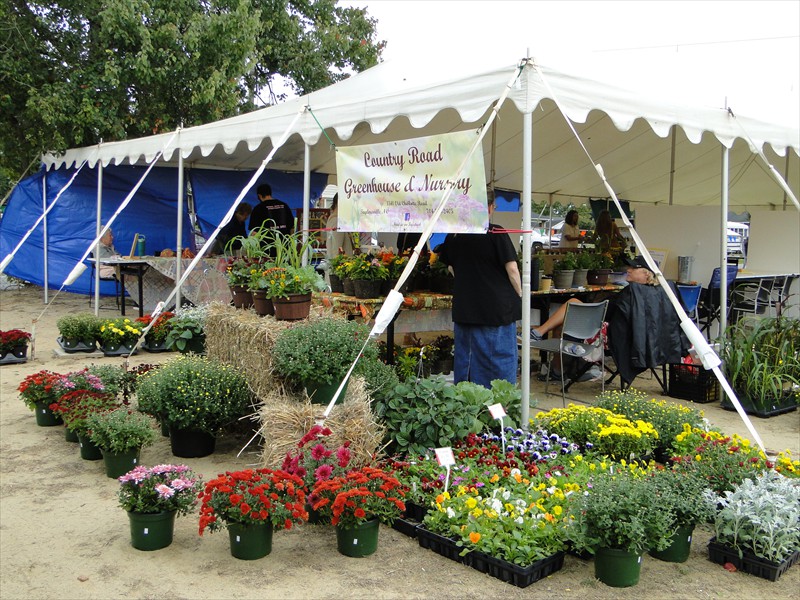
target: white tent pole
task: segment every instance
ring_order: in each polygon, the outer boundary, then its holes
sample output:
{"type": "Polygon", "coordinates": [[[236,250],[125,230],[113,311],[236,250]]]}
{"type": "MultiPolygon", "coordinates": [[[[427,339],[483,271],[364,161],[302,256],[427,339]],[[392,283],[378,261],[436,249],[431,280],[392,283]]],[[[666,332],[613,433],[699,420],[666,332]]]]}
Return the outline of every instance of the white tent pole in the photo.
{"type": "MultiPolygon", "coordinates": [[[[175,259],[176,261],[176,280],[181,281],[182,261],[182,251],[181,244],[182,240],[183,224],[184,188],[184,162],[180,140],[180,133],[181,129],[179,127],[178,160],[177,209],[177,239],[176,246],[177,250],[175,259]]],[[[176,306],[180,307],[182,302],[180,285],[178,286],[175,297],[176,306]]]]}
{"type": "Polygon", "coordinates": [[[284,144],[295,124],[305,110],[305,107],[295,117],[273,148],[254,173],[251,178],[230,206],[228,211],[209,238],[190,263],[180,279],[176,281],[176,285],[166,299],[158,304],[151,314],[152,319],[150,324],[142,330],[139,338],[130,355],[137,349],[160,315],[164,306],[168,306],[171,299],[175,297],[178,291],[197,264],[213,245],[220,230],[229,222],[242,199],[251,189],[279,148],[284,144]]]}
{"type": "MultiPolygon", "coordinates": [[[[94,254],[97,259],[100,255],[99,250],[100,243],[99,241],[100,237],[99,234],[101,229],[102,207],[103,168],[103,162],[98,160],[97,179],[96,212],[96,222],[95,233],[97,241],[95,248],[94,254]]],[[[95,263],[94,278],[94,310],[95,316],[99,316],[100,284],[100,274],[99,263],[95,263]]]]}
{"type": "MultiPolygon", "coordinates": [[[[49,256],[48,247],[47,193],[47,170],[45,170],[42,181],[42,212],[43,222],[43,271],[44,275],[43,280],[43,284],[44,304],[48,304],[49,300],[49,277],[48,260],[49,256]]],[[[71,184],[74,177],[68,182],[71,184]]],[[[76,175],[80,169],[74,174],[76,175]]],[[[54,199],[53,205],[56,203],[54,199]]]]}
{"type": "Polygon", "coordinates": [[[729,200],[729,149],[723,145],[722,150],[721,177],[721,201],[720,205],[721,219],[720,267],[720,298],[719,337],[724,335],[727,324],[728,295],[727,291],[728,287],[727,278],[727,220],[729,200]]]}
{"type": "MultiPolygon", "coordinates": [[[[785,166],[783,177],[784,180],[788,180],[789,174],[790,156],[790,152],[787,147],[786,153],[785,166]]],[[[787,207],[788,194],[784,188],[783,193],[783,210],[785,211],[787,207]]]]}
{"type": "MultiPolygon", "coordinates": [[[[302,230],[302,243],[305,248],[309,237],[310,211],[310,147],[307,141],[304,145],[304,159],[303,182],[303,203],[302,222],[301,226],[302,230]]],[[[302,259],[302,265],[306,266],[309,261],[310,248],[306,248],[306,250],[303,254],[302,259]]]]}
{"type": "Polygon", "coordinates": [[[526,432],[529,428],[530,408],[530,351],[529,336],[530,326],[531,280],[530,272],[531,264],[531,235],[530,231],[532,227],[531,216],[532,160],[532,113],[527,111],[523,115],[523,170],[522,203],[523,207],[522,224],[523,233],[522,250],[522,312],[521,326],[522,338],[520,363],[521,367],[520,377],[522,398],[521,413],[521,426],[526,432]]]}
{"type": "Polygon", "coordinates": [[[670,162],[669,185],[669,199],[668,203],[671,207],[673,205],[674,189],[675,162],[676,144],[676,139],[677,125],[673,125],[671,135],[671,149],[670,162]]]}

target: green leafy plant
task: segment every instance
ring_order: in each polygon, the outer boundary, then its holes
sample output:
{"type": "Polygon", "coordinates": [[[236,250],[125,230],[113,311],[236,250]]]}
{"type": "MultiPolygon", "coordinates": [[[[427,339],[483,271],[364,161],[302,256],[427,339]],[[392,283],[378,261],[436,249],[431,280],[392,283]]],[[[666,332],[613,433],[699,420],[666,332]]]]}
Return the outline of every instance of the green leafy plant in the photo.
{"type": "Polygon", "coordinates": [[[391,451],[403,454],[424,454],[431,448],[451,445],[451,441],[465,436],[472,432],[477,433],[484,427],[479,416],[484,407],[475,394],[464,393],[463,382],[454,386],[441,376],[434,376],[428,379],[408,380],[395,386],[394,393],[381,401],[376,401],[374,405],[376,413],[387,428],[387,441],[391,451]]]}
{"type": "MultiPolygon", "coordinates": [[[[171,320],[175,315],[173,312],[167,311],[160,314],[156,319],[155,323],[147,333],[145,339],[148,344],[161,344],[166,343],[167,336],[172,328],[172,324],[171,320]]],[[[136,319],[136,322],[143,331],[153,320],[151,315],[145,315],[136,319]]]]}
{"type": "Polygon", "coordinates": [[[86,422],[89,437],[92,442],[104,451],[116,453],[126,452],[152,444],[156,438],[153,418],[137,411],[122,407],[112,411],[95,413],[88,416],[86,422]]]}
{"type": "Polygon", "coordinates": [[[800,320],[788,318],[767,319],[743,319],[728,328],[722,343],[721,356],[725,373],[737,394],[748,399],[757,410],[767,410],[785,395],[792,395],[795,403],[800,404],[800,320]]]}
{"type": "Polygon", "coordinates": [[[576,253],[576,269],[591,269],[595,268],[596,260],[597,255],[593,252],[585,250],[576,253]]]}
{"type": "Polygon", "coordinates": [[[598,548],[610,548],[641,554],[651,549],[662,550],[667,547],[674,532],[675,515],[671,507],[662,506],[652,478],[639,476],[621,468],[614,473],[602,473],[596,477],[587,493],[577,496],[574,503],[570,508],[571,519],[566,533],[576,549],[594,554],[598,548]]]}
{"type": "MultiPolygon", "coordinates": [[[[273,362],[276,373],[297,383],[330,384],[341,381],[369,337],[369,329],[365,324],[332,317],[311,321],[304,321],[285,329],[279,333],[272,350],[273,362]]],[[[371,342],[365,348],[361,361],[377,361],[377,346],[371,342]]]]}
{"type": "Polygon", "coordinates": [[[184,308],[180,309],[170,321],[171,327],[166,338],[166,343],[168,347],[176,349],[181,352],[185,352],[192,348],[197,348],[204,347],[205,339],[204,326],[207,313],[207,307],[201,305],[200,307],[184,308]]]}
{"type": "Polygon", "coordinates": [[[324,280],[311,264],[299,267],[289,266],[282,267],[278,266],[273,267],[262,272],[257,284],[262,287],[250,289],[265,289],[269,298],[287,298],[293,294],[305,294],[317,291],[322,291],[325,287],[324,280]]]}
{"type": "Polygon", "coordinates": [[[57,327],[62,338],[65,339],[75,340],[89,344],[93,344],[99,332],[99,325],[100,321],[93,313],[81,313],[73,315],[66,315],[58,319],[57,323],[57,327]]]}
{"type": "Polygon", "coordinates": [[[120,484],[118,495],[120,505],[125,511],[148,514],[176,511],[178,515],[189,514],[197,503],[197,495],[201,489],[200,478],[194,474],[187,465],[164,464],[152,467],[138,466],[119,478],[120,484]]]}
{"type": "Polygon", "coordinates": [[[252,394],[243,373],[238,368],[196,355],[186,354],[170,360],[159,368],[148,372],[141,377],[137,393],[141,407],[143,403],[149,413],[160,415],[166,423],[180,429],[188,429],[216,433],[221,427],[242,416],[251,405],[252,394]]]}
{"type": "Polygon", "coordinates": [[[88,418],[93,414],[116,409],[120,406],[117,400],[110,394],[104,392],[81,389],[67,392],[62,395],[56,404],[50,405],[53,411],[61,414],[66,428],[80,436],[87,436],[89,431],[88,418]]]}
{"type": "Polygon", "coordinates": [[[349,262],[347,276],[355,280],[384,280],[389,278],[389,270],[382,262],[380,258],[371,254],[361,254],[353,257],[349,262]]]}
{"type": "Polygon", "coordinates": [[[713,520],[716,506],[708,501],[706,480],[694,473],[670,468],[664,468],[647,475],[653,479],[655,493],[661,501],[661,506],[668,508],[674,517],[674,526],[679,527],[690,527],[713,520]]]}
{"type": "Polygon", "coordinates": [[[574,269],[578,268],[577,253],[573,252],[567,252],[562,254],[560,259],[554,263],[554,271],[574,270],[574,269]]]}
{"type": "Polygon", "coordinates": [[[721,506],[715,517],[714,526],[717,542],[737,549],[741,558],[745,551],[767,560],[780,563],[800,550],[800,480],[785,478],[775,472],[768,472],[744,481],[720,497],[713,497],[721,506]]]}

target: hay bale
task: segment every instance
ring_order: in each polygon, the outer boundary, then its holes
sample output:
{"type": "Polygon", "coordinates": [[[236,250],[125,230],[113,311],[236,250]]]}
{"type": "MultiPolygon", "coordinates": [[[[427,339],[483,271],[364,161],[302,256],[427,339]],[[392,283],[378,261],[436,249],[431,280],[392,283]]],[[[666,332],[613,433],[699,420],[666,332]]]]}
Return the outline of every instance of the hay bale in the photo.
{"type": "MultiPolygon", "coordinates": [[[[320,418],[325,407],[311,403],[303,389],[294,389],[274,374],[272,349],[279,334],[294,323],[256,315],[254,311],[237,309],[219,302],[209,306],[204,326],[207,357],[242,368],[258,403],[256,412],[249,418],[260,421],[260,435],[263,440],[262,465],[271,468],[279,467],[287,451],[292,451],[303,436],[320,418]]],[[[384,429],[371,412],[371,401],[362,377],[352,376],[343,402],[339,401],[324,424],[333,431],[332,440],[337,446],[349,440],[354,464],[365,464],[380,452],[384,429]]],[[[331,309],[312,306],[310,321],[326,318],[343,318],[332,313],[331,309]]]]}
{"type": "MultiPolygon", "coordinates": [[[[338,446],[349,440],[352,454],[352,465],[357,466],[368,464],[382,452],[382,442],[385,431],[383,426],[377,422],[370,408],[371,400],[367,392],[363,378],[354,375],[349,382],[347,395],[343,404],[337,403],[324,423],[332,432],[330,438],[333,446],[338,446]]],[[[287,452],[293,452],[301,438],[321,419],[325,406],[310,403],[307,399],[303,401],[296,397],[283,399],[275,397],[264,403],[259,412],[262,424],[261,434],[263,438],[263,446],[261,463],[264,467],[275,468],[280,466],[287,452]]]]}

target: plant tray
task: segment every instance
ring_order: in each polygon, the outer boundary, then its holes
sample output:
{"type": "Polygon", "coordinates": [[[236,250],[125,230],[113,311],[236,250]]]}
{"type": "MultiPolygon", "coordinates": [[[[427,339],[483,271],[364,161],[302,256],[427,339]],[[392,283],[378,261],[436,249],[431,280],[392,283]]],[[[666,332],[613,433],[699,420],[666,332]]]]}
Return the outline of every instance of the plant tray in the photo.
{"type": "Polygon", "coordinates": [[[701,365],[677,364],[669,364],[668,395],[671,397],[689,400],[698,403],[708,403],[717,401],[719,396],[719,384],[713,372],[705,370],[701,365]]]}
{"type": "Polygon", "coordinates": [[[417,537],[420,547],[429,549],[438,554],[462,564],[468,564],[467,559],[468,555],[463,557],[459,555],[463,548],[456,545],[456,539],[445,537],[430,531],[421,526],[417,527],[417,537]]]}
{"type": "Polygon", "coordinates": [[[79,353],[84,352],[89,353],[94,352],[98,349],[94,343],[90,345],[79,341],[74,342],[74,345],[67,346],[64,342],[63,338],[60,335],[57,339],[57,342],[62,349],[66,353],[79,353]]]}
{"type": "Polygon", "coordinates": [[[733,564],[737,570],[774,582],[778,580],[789,568],[800,560],[800,551],[796,551],[793,555],[779,564],[756,556],[748,552],[744,552],[741,559],[737,550],[729,546],[715,542],[716,538],[712,538],[708,545],[709,558],[712,562],[723,565],[727,563],[733,564]]]}
{"type": "Polygon", "coordinates": [[[563,567],[565,552],[560,552],[525,567],[520,566],[505,560],[494,557],[478,551],[474,551],[466,555],[467,564],[480,572],[489,574],[491,576],[521,588],[527,587],[533,583],[558,571],[563,567]]]}
{"type": "Polygon", "coordinates": [[[417,529],[420,524],[419,522],[409,519],[401,518],[396,518],[392,524],[392,528],[404,535],[413,538],[417,538],[417,529]]]}
{"type": "MultiPolygon", "coordinates": [[[[789,391],[783,398],[771,401],[769,408],[762,409],[756,408],[750,400],[737,392],[737,396],[743,408],[747,414],[763,418],[767,418],[783,414],[797,410],[797,404],[794,398],[793,392],[789,391]]],[[[728,397],[724,396],[721,402],[722,409],[733,411],[735,408],[728,397]]]]}
{"type": "Polygon", "coordinates": [[[428,507],[411,502],[406,502],[405,505],[406,506],[405,517],[406,518],[417,521],[421,523],[428,512],[428,507]]]}
{"type": "Polygon", "coordinates": [[[25,363],[28,360],[27,355],[27,346],[23,352],[19,352],[16,354],[10,350],[8,353],[0,355],[0,365],[25,363]]]}

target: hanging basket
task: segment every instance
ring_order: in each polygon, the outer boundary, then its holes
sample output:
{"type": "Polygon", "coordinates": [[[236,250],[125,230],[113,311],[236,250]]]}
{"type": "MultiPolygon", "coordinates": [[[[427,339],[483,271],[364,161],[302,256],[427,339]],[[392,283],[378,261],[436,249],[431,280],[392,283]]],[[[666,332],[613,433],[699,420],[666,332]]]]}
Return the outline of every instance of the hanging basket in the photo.
{"type": "Polygon", "coordinates": [[[273,298],[273,303],[275,311],[275,318],[278,320],[292,321],[305,319],[309,316],[311,304],[311,293],[305,294],[292,294],[287,298],[273,298]]]}

